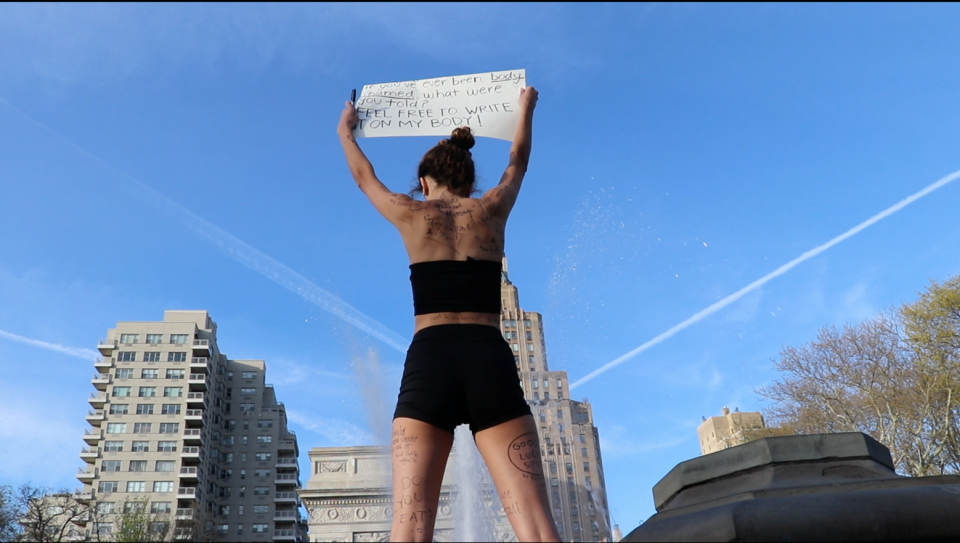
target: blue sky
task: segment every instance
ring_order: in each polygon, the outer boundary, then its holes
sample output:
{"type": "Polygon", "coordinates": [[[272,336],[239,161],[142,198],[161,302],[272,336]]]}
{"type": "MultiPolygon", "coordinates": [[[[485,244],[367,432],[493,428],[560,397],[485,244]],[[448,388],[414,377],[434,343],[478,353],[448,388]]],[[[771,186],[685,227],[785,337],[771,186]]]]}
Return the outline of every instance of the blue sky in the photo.
{"type": "MultiPolygon", "coordinates": [[[[540,91],[531,168],[508,227],[507,254],[524,309],[543,312],[550,365],[577,379],[960,168],[956,5],[511,5],[67,5],[1,4],[0,12],[0,325],[0,365],[5,369],[0,481],[73,487],[93,366],[72,349],[91,349],[118,320],[160,320],[164,309],[207,309],[218,323],[220,347],[232,358],[262,358],[293,419],[303,453],[311,447],[373,443],[377,431],[369,413],[393,402],[403,355],[381,339],[391,331],[406,340],[412,333],[412,310],[406,258],[397,234],[376,213],[350,180],[334,130],[349,90],[370,83],[521,68],[540,91]],[[342,302],[384,328],[372,336],[323,309],[342,302]],[[57,351],[17,337],[69,348],[57,351]]],[[[654,512],[650,488],[676,463],[700,454],[695,431],[702,415],[717,415],[722,407],[762,408],[754,390],[775,377],[770,364],[782,346],[808,342],[822,325],[850,323],[913,298],[929,281],[960,273],[960,183],[949,183],[573,391],[590,399],[602,439],[612,516],[627,531],[654,512]]],[[[412,184],[418,159],[437,138],[385,138],[360,142],[388,186],[403,192],[412,184]]],[[[505,165],[508,143],[481,139],[475,150],[482,187],[491,187],[505,165]]]]}

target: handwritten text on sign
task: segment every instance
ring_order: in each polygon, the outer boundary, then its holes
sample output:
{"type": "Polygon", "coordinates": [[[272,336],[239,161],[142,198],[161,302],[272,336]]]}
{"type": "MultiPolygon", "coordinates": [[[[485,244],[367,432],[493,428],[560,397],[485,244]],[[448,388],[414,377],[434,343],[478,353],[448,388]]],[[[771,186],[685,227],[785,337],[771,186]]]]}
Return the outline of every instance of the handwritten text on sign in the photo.
{"type": "Polygon", "coordinates": [[[513,141],[519,117],[519,108],[517,102],[521,89],[526,86],[524,69],[390,83],[365,85],[356,103],[359,122],[354,132],[355,137],[416,136],[449,136],[455,127],[469,126],[475,135],[513,141]]]}

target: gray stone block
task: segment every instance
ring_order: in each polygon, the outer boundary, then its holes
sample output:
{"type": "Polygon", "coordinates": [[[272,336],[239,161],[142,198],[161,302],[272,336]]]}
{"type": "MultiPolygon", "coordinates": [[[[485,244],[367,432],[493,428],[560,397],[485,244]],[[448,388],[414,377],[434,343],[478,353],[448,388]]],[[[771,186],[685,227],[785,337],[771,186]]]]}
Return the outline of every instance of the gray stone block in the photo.
{"type": "Polygon", "coordinates": [[[684,462],[675,467],[653,489],[658,512],[627,536],[623,541],[785,541],[789,540],[838,541],[947,540],[960,539],[960,524],[955,518],[960,502],[960,476],[948,476],[913,478],[896,476],[888,449],[868,436],[852,433],[767,438],[684,462]]]}

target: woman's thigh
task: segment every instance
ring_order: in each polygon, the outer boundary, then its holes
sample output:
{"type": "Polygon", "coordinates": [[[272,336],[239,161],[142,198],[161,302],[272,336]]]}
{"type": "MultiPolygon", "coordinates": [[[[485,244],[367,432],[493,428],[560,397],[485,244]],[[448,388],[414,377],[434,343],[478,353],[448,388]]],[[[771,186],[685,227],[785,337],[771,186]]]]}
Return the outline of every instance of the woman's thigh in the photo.
{"type": "Polygon", "coordinates": [[[560,541],[550,511],[540,452],[540,446],[536,427],[532,415],[526,415],[476,433],[475,442],[492,476],[506,514],[517,536],[519,541],[560,541]]]}
{"type": "Polygon", "coordinates": [[[453,441],[453,434],[429,424],[410,418],[399,417],[393,420],[391,453],[392,461],[394,513],[391,532],[391,541],[432,541],[436,514],[444,471],[453,441]]]}

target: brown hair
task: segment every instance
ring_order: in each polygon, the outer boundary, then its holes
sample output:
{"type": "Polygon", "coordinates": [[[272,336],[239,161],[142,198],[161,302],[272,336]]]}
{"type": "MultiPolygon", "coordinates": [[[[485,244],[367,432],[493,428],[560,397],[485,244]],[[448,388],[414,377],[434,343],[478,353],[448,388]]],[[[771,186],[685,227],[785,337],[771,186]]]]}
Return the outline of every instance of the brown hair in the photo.
{"type": "MultiPolygon", "coordinates": [[[[475,140],[469,127],[459,127],[454,129],[449,139],[442,140],[425,154],[419,164],[417,178],[429,177],[436,181],[439,186],[445,187],[451,192],[463,196],[467,196],[473,193],[476,182],[475,167],[470,149],[474,146],[475,140]]],[[[410,192],[411,196],[422,193],[422,189],[419,183],[410,192]]]]}

